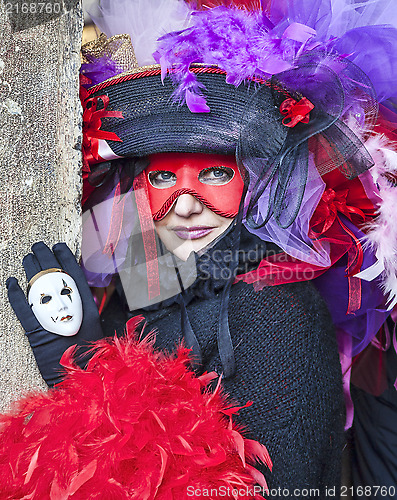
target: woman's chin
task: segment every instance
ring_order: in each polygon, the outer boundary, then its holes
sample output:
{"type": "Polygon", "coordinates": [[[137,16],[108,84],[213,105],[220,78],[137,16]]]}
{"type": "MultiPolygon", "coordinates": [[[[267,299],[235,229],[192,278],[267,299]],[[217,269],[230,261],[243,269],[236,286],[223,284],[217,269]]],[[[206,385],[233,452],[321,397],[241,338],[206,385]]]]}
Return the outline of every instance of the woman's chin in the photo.
{"type": "Polygon", "coordinates": [[[172,248],[167,249],[172,252],[176,257],[183,261],[187,261],[192,252],[197,252],[201,250],[206,247],[209,243],[203,241],[195,240],[184,240],[181,244],[172,248]]]}

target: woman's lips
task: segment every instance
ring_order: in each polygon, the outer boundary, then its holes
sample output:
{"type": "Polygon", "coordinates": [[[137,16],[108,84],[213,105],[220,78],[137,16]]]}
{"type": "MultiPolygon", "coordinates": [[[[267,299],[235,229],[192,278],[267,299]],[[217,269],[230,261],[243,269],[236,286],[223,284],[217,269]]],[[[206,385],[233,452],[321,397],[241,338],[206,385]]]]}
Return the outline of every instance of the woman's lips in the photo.
{"type": "Polygon", "coordinates": [[[209,234],[215,227],[201,226],[185,227],[181,226],[173,227],[173,230],[178,237],[185,240],[192,240],[201,238],[209,234]]]}
{"type": "Polygon", "coordinates": [[[72,320],[73,316],[69,315],[62,317],[60,321],[63,322],[67,322],[71,320],[72,320]]]}

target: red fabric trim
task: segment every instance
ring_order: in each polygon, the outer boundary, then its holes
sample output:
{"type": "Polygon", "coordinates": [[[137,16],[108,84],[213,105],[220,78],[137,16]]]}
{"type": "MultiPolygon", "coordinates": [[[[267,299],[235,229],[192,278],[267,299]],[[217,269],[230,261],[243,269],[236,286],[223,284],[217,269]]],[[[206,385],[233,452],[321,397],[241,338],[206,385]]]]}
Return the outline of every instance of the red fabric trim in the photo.
{"type": "Polygon", "coordinates": [[[148,200],[147,183],[145,174],[142,171],[134,180],[133,186],[135,195],[139,219],[141,228],[145,254],[148,282],[148,296],[150,300],[160,295],[159,271],[158,267],[155,232],[152,216],[148,200]]]}
{"type": "Polygon", "coordinates": [[[109,103],[109,97],[105,95],[87,98],[82,102],[83,110],[83,142],[82,147],[84,162],[85,165],[104,161],[99,155],[99,140],[110,140],[119,142],[123,141],[113,132],[101,130],[102,122],[102,118],[110,117],[123,118],[122,112],[118,111],[111,111],[106,109],[109,103]],[[99,99],[101,100],[103,105],[103,109],[97,109],[99,99]],[[87,105],[91,104],[89,108],[87,105]]]}
{"type": "MultiPolygon", "coordinates": [[[[323,274],[329,268],[321,268],[312,264],[307,263],[294,258],[283,252],[276,255],[272,255],[262,260],[257,268],[247,273],[236,276],[235,283],[239,281],[243,281],[248,284],[252,284],[256,291],[260,291],[266,286],[275,286],[290,283],[309,281],[323,274]]],[[[342,256],[338,254],[338,259],[342,256]]]]}
{"type": "MultiPolygon", "coordinates": [[[[88,97],[95,93],[100,91],[108,87],[127,81],[153,76],[159,76],[161,73],[161,68],[156,68],[156,69],[123,75],[117,78],[100,83],[91,88],[86,91],[88,97]]],[[[195,74],[215,74],[226,75],[227,72],[217,67],[193,67],[189,70],[195,74]]],[[[276,85],[272,85],[270,81],[255,76],[249,79],[251,81],[257,83],[263,84],[267,86],[275,88],[278,91],[282,92],[289,97],[291,96],[282,88],[276,85]]]]}
{"type": "Polygon", "coordinates": [[[360,309],[361,305],[361,279],[357,278],[353,276],[348,276],[349,293],[348,306],[346,314],[352,314],[356,311],[360,309]]]}
{"type": "MultiPolygon", "coordinates": [[[[123,75],[117,78],[100,83],[93,87],[87,90],[89,96],[103,89],[126,81],[138,79],[153,76],[157,76],[161,74],[161,68],[155,68],[157,69],[150,70],[129,74],[123,75]]],[[[189,70],[193,73],[198,74],[204,73],[217,74],[221,74],[226,75],[226,72],[216,67],[194,67],[189,70]]]]}
{"type": "Polygon", "coordinates": [[[315,107],[307,98],[303,97],[301,100],[297,101],[290,97],[281,102],[280,109],[281,114],[285,115],[282,121],[283,125],[289,127],[293,127],[300,122],[305,123],[309,123],[309,119],[310,111],[315,107]]]}
{"type": "Polygon", "coordinates": [[[125,196],[121,195],[121,187],[119,182],[114,193],[112,206],[111,219],[106,243],[102,252],[110,257],[113,255],[120,239],[122,229],[122,225],[124,210],[125,200],[126,200],[125,196]]]}
{"type": "Polygon", "coordinates": [[[103,288],[104,291],[102,299],[98,310],[99,314],[100,315],[101,315],[104,309],[106,301],[108,295],[106,286],[105,288],[103,288]]]}

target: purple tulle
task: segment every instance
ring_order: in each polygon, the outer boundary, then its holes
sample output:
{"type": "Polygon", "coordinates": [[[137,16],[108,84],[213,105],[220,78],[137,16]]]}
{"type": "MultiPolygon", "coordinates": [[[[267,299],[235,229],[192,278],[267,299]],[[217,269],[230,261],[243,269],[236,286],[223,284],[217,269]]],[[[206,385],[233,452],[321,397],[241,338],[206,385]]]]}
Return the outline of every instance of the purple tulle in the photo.
{"type": "Polygon", "coordinates": [[[167,33],[183,29],[188,26],[191,10],[186,2],[178,0],[102,0],[98,2],[91,2],[89,13],[95,24],[109,37],[123,33],[130,34],[137,61],[139,66],[150,65],[154,63],[153,54],[156,48],[156,39],[167,33]]]}
{"type": "Polygon", "coordinates": [[[291,0],[284,2],[273,0],[270,9],[270,19],[276,25],[275,29],[280,37],[282,33],[292,22],[305,24],[316,31],[313,41],[323,43],[329,41],[331,46],[342,56],[347,58],[359,66],[370,79],[375,88],[379,103],[397,94],[395,83],[397,79],[397,54],[395,48],[397,44],[397,11],[394,0],[379,0],[363,1],[358,3],[353,0],[291,0]]]}
{"type": "Polygon", "coordinates": [[[347,54],[349,59],[361,68],[367,75],[370,79],[375,89],[379,103],[397,95],[397,88],[395,84],[391,85],[391,82],[397,82],[397,29],[386,26],[368,26],[354,29],[348,32],[339,39],[335,45],[335,49],[340,53],[347,54]]]}
{"type": "Polygon", "coordinates": [[[270,21],[275,25],[282,25],[282,23],[299,22],[307,25],[316,30],[318,39],[323,40],[342,37],[347,31],[361,27],[375,25],[388,25],[397,27],[397,13],[395,0],[292,0],[285,1],[274,0],[264,0],[264,4],[271,4],[266,8],[270,15],[270,21]]]}
{"type": "MultiPolygon", "coordinates": [[[[377,279],[370,281],[361,280],[361,307],[353,314],[347,314],[349,297],[349,285],[346,275],[346,257],[341,259],[328,271],[312,281],[326,302],[336,329],[339,349],[344,355],[352,357],[358,354],[371,342],[390,313],[385,305],[386,301],[381,289],[381,281],[377,279]]],[[[363,270],[374,264],[376,260],[375,256],[370,249],[365,249],[364,254],[364,260],[361,269],[363,270]]],[[[343,223],[354,233],[357,238],[361,239],[365,236],[358,228],[344,217],[343,223]]]]}
{"type": "MultiPolygon", "coordinates": [[[[308,182],[305,189],[300,209],[298,214],[292,225],[287,228],[281,228],[273,217],[262,227],[258,229],[252,229],[246,225],[248,230],[259,237],[264,241],[275,242],[289,255],[302,261],[322,267],[328,267],[331,263],[328,246],[313,246],[313,242],[308,237],[310,219],[321,198],[325,185],[315,166],[312,158],[309,158],[308,173],[308,182]]],[[[263,219],[267,215],[270,189],[270,185],[258,200],[257,209],[257,216],[263,219]]],[[[289,188],[292,196],[296,187],[293,183],[289,188]]],[[[248,201],[246,201],[246,209],[248,201]]]]}
{"type": "Polygon", "coordinates": [[[137,219],[135,204],[135,197],[133,192],[129,192],[119,198],[118,204],[123,203],[123,215],[122,213],[120,232],[110,233],[111,222],[113,211],[115,190],[113,190],[106,199],[83,213],[82,260],[82,267],[84,271],[88,282],[90,286],[107,286],[113,276],[119,272],[125,262],[129,241],[133,232],[134,225],[136,225],[137,219]],[[105,243],[113,247],[113,253],[104,253],[105,243]]]}
{"type": "Polygon", "coordinates": [[[90,63],[86,63],[81,65],[80,72],[82,74],[90,80],[91,83],[83,84],[84,87],[89,87],[95,85],[116,75],[123,71],[116,63],[107,56],[102,57],[97,59],[93,59],[90,63]]]}
{"type": "Polygon", "coordinates": [[[332,17],[331,0],[290,0],[287,2],[281,2],[278,0],[272,0],[270,10],[270,19],[276,26],[276,31],[281,32],[292,22],[300,23],[309,27],[316,31],[318,40],[325,40],[332,17]]]}

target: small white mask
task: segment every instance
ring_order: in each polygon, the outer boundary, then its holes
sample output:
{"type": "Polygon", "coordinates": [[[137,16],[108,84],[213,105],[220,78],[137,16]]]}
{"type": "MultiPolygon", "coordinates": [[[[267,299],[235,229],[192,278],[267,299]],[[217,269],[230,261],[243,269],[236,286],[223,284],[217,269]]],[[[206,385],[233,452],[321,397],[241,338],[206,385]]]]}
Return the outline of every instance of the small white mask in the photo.
{"type": "Polygon", "coordinates": [[[63,272],[54,270],[40,276],[33,282],[28,293],[28,301],[36,318],[45,330],[63,336],[73,336],[79,331],[83,318],[82,301],[76,284],[72,277],[63,272]]]}

